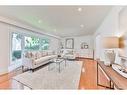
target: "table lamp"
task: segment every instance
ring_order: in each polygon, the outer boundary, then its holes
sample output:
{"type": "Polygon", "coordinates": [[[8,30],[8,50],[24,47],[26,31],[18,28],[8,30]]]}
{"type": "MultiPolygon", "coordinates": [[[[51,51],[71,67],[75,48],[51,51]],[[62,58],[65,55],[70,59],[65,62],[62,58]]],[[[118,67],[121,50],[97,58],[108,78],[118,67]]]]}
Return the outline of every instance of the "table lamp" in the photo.
{"type": "Polygon", "coordinates": [[[103,46],[105,49],[105,65],[110,66],[115,62],[116,53],[115,53],[114,49],[119,48],[119,38],[117,37],[104,37],[103,42],[103,46]]]}

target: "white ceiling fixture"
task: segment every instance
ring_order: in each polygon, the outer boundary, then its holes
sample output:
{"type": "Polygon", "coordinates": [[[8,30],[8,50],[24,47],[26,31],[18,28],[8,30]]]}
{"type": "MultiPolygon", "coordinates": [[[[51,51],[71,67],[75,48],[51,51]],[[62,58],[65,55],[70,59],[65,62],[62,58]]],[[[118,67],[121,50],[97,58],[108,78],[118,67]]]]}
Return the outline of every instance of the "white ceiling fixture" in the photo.
{"type": "Polygon", "coordinates": [[[38,29],[42,31],[42,33],[44,32],[50,34],[62,37],[77,36],[89,35],[93,34],[102,22],[109,12],[111,10],[112,6],[88,6],[89,5],[85,6],[47,6],[0,6],[0,15],[22,23],[25,25],[28,25],[36,29],[38,29]],[[78,13],[78,9],[80,12],[81,10],[81,14],[78,13]],[[84,28],[85,26],[85,32],[84,30],[83,26],[84,28]],[[76,9],[77,11],[73,11],[76,9]],[[54,30],[55,28],[55,32],[54,30]],[[83,11],[84,10],[86,11],[83,11]]]}
{"type": "Polygon", "coordinates": [[[80,8],[79,6],[78,11],[81,12],[82,10],[81,6],[80,8]]]}
{"type": "Polygon", "coordinates": [[[38,23],[42,23],[42,21],[40,20],[38,20],[38,23]]]}
{"type": "Polygon", "coordinates": [[[55,32],[56,32],[56,29],[52,30],[55,32]]]}
{"type": "Polygon", "coordinates": [[[82,28],[84,28],[84,25],[82,24],[79,26],[82,28]]]}

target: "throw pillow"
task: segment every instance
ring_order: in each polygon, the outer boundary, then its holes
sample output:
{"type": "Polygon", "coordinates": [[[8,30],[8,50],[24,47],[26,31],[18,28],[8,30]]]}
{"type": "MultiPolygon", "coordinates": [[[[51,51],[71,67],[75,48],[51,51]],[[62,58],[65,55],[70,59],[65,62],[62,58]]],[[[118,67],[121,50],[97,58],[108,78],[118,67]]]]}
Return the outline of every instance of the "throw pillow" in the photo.
{"type": "Polygon", "coordinates": [[[43,51],[43,57],[48,55],[46,51],[43,51]]]}

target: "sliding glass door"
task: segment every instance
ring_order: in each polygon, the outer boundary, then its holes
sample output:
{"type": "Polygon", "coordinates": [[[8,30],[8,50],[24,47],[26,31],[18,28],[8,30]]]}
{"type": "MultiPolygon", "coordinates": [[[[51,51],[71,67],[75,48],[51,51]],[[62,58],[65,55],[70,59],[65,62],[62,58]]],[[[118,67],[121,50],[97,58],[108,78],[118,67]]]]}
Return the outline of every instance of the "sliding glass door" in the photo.
{"type": "Polygon", "coordinates": [[[12,50],[11,55],[12,55],[11,58],[12,62],[10,63],[15,64],[21,63],[22,59],[21,61],[22,57],[22,52],[23,48],[22,50],[23,46],[22,48],[23,39],[22,41],[23,36],[20,34],[16,33],[12,33],[12,39],[11,44],[12,42],[12,46],[11,50],[12,48],[11,52],[12,50]]]}

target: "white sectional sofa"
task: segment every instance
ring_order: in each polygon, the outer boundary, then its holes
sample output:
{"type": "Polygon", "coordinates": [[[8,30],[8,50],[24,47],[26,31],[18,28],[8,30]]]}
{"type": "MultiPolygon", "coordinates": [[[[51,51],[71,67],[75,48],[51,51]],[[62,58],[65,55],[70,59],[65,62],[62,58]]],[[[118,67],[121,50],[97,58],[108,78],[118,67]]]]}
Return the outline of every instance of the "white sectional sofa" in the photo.
{"type": "Polygon", "coordinates": [[[29,52],[25,52],[23,55],[23,66],[27,67],[28,68],[33,70],[34,69],[42,65],[46,64],[51,61],[58,56],[52,51],[27,51],[29,52]]]}

